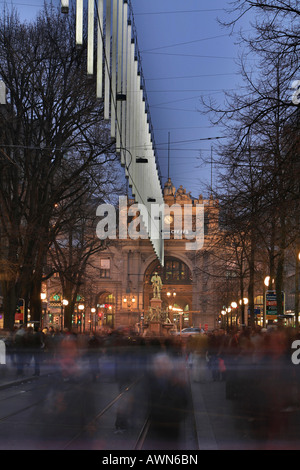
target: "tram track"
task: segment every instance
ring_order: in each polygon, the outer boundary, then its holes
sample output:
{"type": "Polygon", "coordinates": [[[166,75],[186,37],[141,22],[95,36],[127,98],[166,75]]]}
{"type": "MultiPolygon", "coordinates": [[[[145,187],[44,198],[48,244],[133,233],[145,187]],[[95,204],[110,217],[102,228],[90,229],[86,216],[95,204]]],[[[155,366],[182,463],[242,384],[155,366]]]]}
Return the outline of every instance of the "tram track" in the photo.
{"type": "MultiPolygon", "coordinates": [[[[87,374],[79,380],[65,382],[59,377],[55,375],[41,378],[46,380],[36,381],[28,388],[24,386],[17,392],[0,399],[3,406],[1,410],[5,410],[5,404],[9,400],[13,401],[0,418],[0,424],[19,416],[18,423],[27,426],[30,432],[36,426],[41,428],[42,432],[46,432],[44,440],[47,444],[47,436],[55,435],[59,437],[59,449],[64,450],[79,449],[83,446],[90,447],[97,449],[113,450],[114,446],[120,445],[120,449],[133,450],[149,450],[152,444],[153,432],[151,418],[149,413],[147,392],[144,396],[143,391],[147,391],[148,381],[144,382],[145,376],[144,371],[140,376],[136,375],[130,383],[122,386],[115,380],[93,384],[87,374]],[[130,428],[119,433],[115,431],[115,423],[118,410],[126,408],[131,402],[135,410],[140,407],[142,411],[134,422],[130,424],[130,428]],[[63,410],[61,414],[56,410],[57,398],[61,395],[69,407],[67,411],[63,410]],[[89,409],[87,414],[85,406],[91,396],[95,407],[95,413],[89,409]],[[77,416],[75,422],[72,421],[73,417],[68,411],[76,407],[77,416]],[[22,401],[13,403],[19,396],[25,399],[22,406],[22,401]],[[52,415],[51,402],[52,401],[54,413],[52,415]],[[102,406],[96,409],[100,402],[102,406]]],[[[197,432],[189,379],[187,385],[189,396],[189,410],[185,418],[186,422],[184,434],[188,428],[187,436],[182,435],[185,442],[178,445],[185,445],[184,449],[195,449],[197,445],[197,432]]]]}
{"type": "MultiPolygon", "coordinates": [[[[172,448],[174,450],[199,450],[198,439],[197,427],[194,408],[193,405],[192,392],[191,388],[190,379],[188,379],[187,383],[188,405],[185,413],[185,417],[182,422],[181,429],[181,435],[178,441],[171,442],[172,448]]],[[[152,428],[153,424],[150,413],[145,419],[135,443],[133,450],[149,450],[149,446],[151,446],[151,438],[153,437],[153,433],[152,428]]]]}
{"type": "MultiPolygon", "coordinates": [[[[24,387],[34,379],[28,377],[28,379],[21,381],[16,384],[9,386],[6,390],[14,388],[14,392],[16,387],[22,387],[22,389],[17,391],[14,393],[4,397],[0,398],[0,404],[21,397],[23,398],[24,396],[33,392],[35,394],[47,389],[44,383],[39,386],[35,379],[35,386],[28,389],[24,387]]],[[[0,423],[12,417],[22,413],[43,403],[46,400],[43,398],[36,401],[25,407],[24,407],[0,417],[0,423]]]]}
{"type": "Polygon", "coordinates": [[[142,376],[136,380],[126,387],[116,396],[102,409],[97,413],[95,417],[86,424],[83,429],[76,433],[66,444],[63,449],[65,450],[69,449],[72,445],[92,427],[97,425],[102,417],[108,412],[110,411],[113,406],[117,403],[134,387],[142,380],[142,376]]]}
{"type": "Polygon", "coordinates": [[[149,416],[147,416],[146,420],[145,420],[143,425],[138,436],[134,446],[134,450],[143,450],[143,447],[148,434],[150,429],[151,421],[149,416]]]}

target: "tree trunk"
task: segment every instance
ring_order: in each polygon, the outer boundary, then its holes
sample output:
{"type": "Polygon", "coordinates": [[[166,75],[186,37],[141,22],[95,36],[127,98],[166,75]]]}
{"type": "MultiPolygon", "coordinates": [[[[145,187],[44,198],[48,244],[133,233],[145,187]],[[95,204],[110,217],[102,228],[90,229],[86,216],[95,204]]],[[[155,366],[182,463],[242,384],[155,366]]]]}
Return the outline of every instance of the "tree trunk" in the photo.
{"type": "Polygon", "coordinates": [[[2,282],[3,301],[4,317],[4,328],[6,329],[13,330],[15,323],[15,315],[19,297],[17,293],[15,283],[10,281],[5,281],[7,282],[2,282]]]}

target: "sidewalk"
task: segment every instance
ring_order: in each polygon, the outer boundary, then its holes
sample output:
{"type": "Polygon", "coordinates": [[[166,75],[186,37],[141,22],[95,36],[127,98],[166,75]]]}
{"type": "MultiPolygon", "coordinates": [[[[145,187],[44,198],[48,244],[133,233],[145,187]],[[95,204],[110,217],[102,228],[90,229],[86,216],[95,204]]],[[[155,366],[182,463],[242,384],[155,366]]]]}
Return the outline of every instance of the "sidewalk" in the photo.
{"type": "Polygon", "coordinates": [[[38,379],[38,377],[33,375],[32,367],[27,368],[26,372],[23,376],[18,376],[17,373],[16,367],[11,364],[0,364],[0,390],[6,388],[10,386],[17,385],[25,382],[29,382],[38,379]]]}

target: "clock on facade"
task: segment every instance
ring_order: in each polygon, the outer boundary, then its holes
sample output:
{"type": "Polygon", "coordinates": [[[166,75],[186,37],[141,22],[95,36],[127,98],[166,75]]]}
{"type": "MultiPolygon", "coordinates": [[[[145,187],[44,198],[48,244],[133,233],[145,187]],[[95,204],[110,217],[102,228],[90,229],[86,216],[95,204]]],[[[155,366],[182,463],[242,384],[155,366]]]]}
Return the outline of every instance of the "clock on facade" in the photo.
{"type": "Polygon", "coordinates": [[[170,215],[166,215],[164,218],[164,222],[167,224],[171,224],[173,220],[173,217],[170,215]]]}

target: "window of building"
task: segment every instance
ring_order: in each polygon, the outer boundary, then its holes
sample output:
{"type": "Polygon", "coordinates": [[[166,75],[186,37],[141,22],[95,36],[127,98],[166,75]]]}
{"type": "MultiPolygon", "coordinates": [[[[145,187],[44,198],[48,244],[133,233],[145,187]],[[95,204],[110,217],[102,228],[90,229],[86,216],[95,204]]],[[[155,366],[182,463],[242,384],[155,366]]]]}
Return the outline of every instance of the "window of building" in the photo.
{"type": "MultiPolygon", "coordinates": [[[[190,270],[187,265],[183,262],[179,260],[173,259],[166,259],[164,268],[160,275],[162,279],[163,284],[182,283],[190,283],[192,278],[190,270]]],[[[153,271],[153,274],[157,269],[156,267],[153,271]]]]}
{"type": "Polygon", "coordinates": [[[110,278],[110,259],[100,259],[100,277],[103,278],[110,278]]]}

